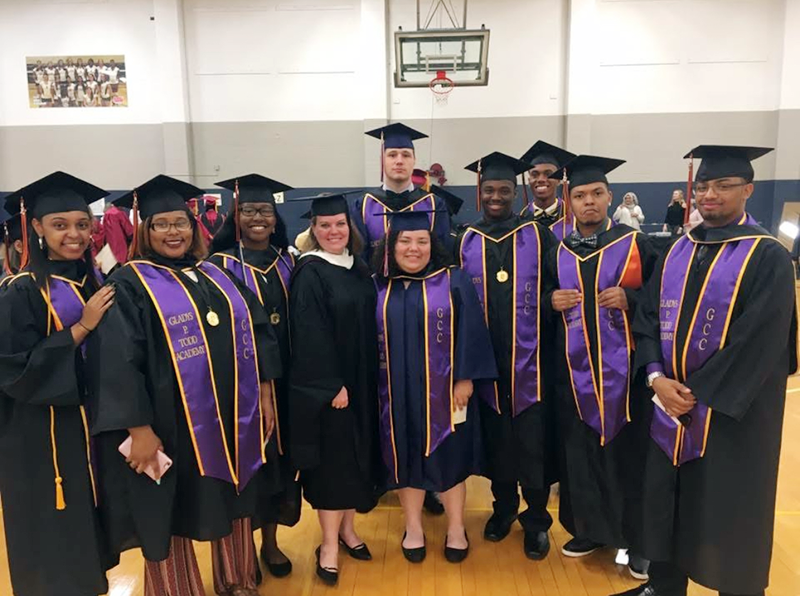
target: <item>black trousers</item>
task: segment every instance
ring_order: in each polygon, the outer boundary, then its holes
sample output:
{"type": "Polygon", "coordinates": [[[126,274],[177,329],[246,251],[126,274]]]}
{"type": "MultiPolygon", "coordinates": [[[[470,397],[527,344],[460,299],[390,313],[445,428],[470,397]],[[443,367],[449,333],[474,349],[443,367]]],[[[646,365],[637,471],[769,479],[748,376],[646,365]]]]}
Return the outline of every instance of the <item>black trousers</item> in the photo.
{"type": "MultiPolygon", "coordinates": [[[[688,576],[671,562],[651,562],[649,570],[650,583],[657,589],[659,595],[668,596],[684,596],[687,594],[688,576]]],[[[734,595],[729,593],[719,592],[720,596],[764,596],[764,591],[751,595],[734,595]]]]}
{"type": "MultiPolygon", "coordinates": [[[[545,489],[530,489],[522,486],[522,494],[528,508],[519,515],[518,519],[525,532],[547,532],[552,525],[553,520],[546,508],[550,492],[549,488],[545,489]]],[[[493,507],[494,513],[505,517],[509,517],[517,514],[519,508],[520,500],[517,483],[492,482],[491,489],[494,499],[493,507]]]]}

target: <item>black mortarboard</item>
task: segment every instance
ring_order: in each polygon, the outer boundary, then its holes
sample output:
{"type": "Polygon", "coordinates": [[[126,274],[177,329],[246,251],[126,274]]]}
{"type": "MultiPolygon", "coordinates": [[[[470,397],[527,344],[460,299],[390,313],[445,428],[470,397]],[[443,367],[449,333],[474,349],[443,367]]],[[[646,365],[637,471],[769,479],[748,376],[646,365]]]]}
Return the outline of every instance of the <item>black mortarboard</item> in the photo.
{"type": "Polygon", "coordinates": [[[448,191],[442,187],[437,185],[431,185],[430,190],[434,195],[439,197],[445,201],[448,210],[451,215],[457,215],[463,205],[464,201],[462,198],[448,191]]]}
{"type": "Polygon", "coordinates": [[[520,160],[499,152],[494,152],[469,165],[464,168],[470,171],[479,173],[479,181],[492,180],[508,180],[516,183],[518,175],[528,170],[528,165],[520,160]]]}
{"type": "Polygon", "coordinates": [[[216,185],[230,190],[235,191],[238,182],[239,197],[238,198],[239,203],[275,203],[274,194],[294,189],[292,187],[283,183],[258,174],[252,173],[227,180],[215,183],[216,185]]]}
{"type": "Polygon", "coordinates": [[[562,179],[565,171],[571,188],[601,182],[608,184],[607,174],[626,162],[624,160],[587,155],[579,155],[549,177],[555,179],[562,179]]]}
{"type": "Polygon", "coordinates": [[[109,193],[89,183],[61,171],[57,171],[26,186],[7,196],[5,200],[5,208],[11,214],[19,214],[21,207],[21,200],[24,201],[26,212],[38,219],[48,214],[71,211],[86,211],[88,205],[107,196],[109,193]]]}
{"type": "Polygon", "coordinates": [[[360,193],[364,190],[361,189],[333,193],[323,193],[318,195],[301,197],[289,199],[289,202],[306,202],[311,201],[311,209],[300,217],[306,220],[316,216],[327,216],[336,215],[349,212],[348,204],[346,198],[348,194],[360,193]]]}
{"type": "Polygon", "coordinates": [[[375,217],[387,217],[389,221],[389,226],[392,231],[422,231],[420,230],[430,231],[431,226],[430,221],[429,214],[434,213],[447,213],[443,210],[417,210],[415,211],[408,210],[404,211],[385,211],[382,213],[374,214],[375,217]]]}
{"type": "Polygon", "coordinates": [[[413,141],[425,138],[428,138],[428,136],[401,123],[392,123],[392,124],[369,131],[364,134],[382,140],[384,149],[395,148],[414,148],[413,141]]]}
{"type": "Polygon", "coordinates": [[[773,148],[715,145],[700,145],[688,153],[684,158],[698,158],[702,160],[695,177],[695,181],[705,181],[729,177],[740,177],[751,183],[755,174],[750,162],[772,151],[773,148]]]}
{"type": "Polygon", "coordinates": [[[560,168],[576,157],[576,155],[559,147],[555,146],[543,141],[539,140],[525,152],[520,159],[531,167],[544,163],[553,165],[560,168]]]}
{"type": "Polygon", "coordinates": [[[188,210],[186,202],[190,199],[203,194],[202,190],[188,183],[163,175],[158,175],[145,183],[115,200],[114,204],[128,208],[133,207],[135,197],[137,197],[139,216],[144,220],[157,214],[171,211],[188,210]]]}

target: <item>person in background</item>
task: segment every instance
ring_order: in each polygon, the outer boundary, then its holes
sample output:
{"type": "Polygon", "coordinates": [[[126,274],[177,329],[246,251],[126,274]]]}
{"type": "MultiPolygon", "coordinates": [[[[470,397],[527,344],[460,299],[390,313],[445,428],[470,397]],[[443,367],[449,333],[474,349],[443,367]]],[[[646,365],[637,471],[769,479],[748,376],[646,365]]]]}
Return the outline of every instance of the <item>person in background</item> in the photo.
{"type": "Polygon", "coordinates": [[[215,236],[222,226],[226,218],[217,212],[217,201],[215,197],[211,196],[206,196],[203,200],[204,206],[204,212],[200,219],[202,223],[212,236],[215,236]]]}
{"type": "Polygon", "coordinates": [[[684,192],[679,189],[675,189],[672,194],[671,198],[665,218],[665,223],[663,227],[663,232],[669,232],[674,237],[680,236],[683,232],[686,204],[684,200],[684,192]]]}
{"type": "Polygon", "coordinates": [[[115,259],[119,264],[124,264],[129,259],[129,247],[133,238],[134,230],[128,215],[124,210],[113,203],[106,203],[102,222],[105,241],[109,244],[110,248],[115,259]]]}
{"type": "Polygon", "coordinates": [[[21,220],[18,214],[12,215],[4,210],[0,210],[0,221],[3,225],[3,241],[5,252],[5,256],[3,264],[2,281],[6,282],[14,275],[20,271],[21,259],[23,252],[23,247],[21,227],[21,220]]]}
{"type": "Polygon", "coordinates": [[[376,315],[380,361],[379,383],[381,448],[387,472],[383,485],[389,490],[397,490],[405,517],[405,531],[401,540],[402,553],[409,562],[420,563],[426,558],[426,542],[422,525],[422,510],[426,491],[439,493],[449,522],[443,551],[447,561],[458,564],[467,557],[470,547],[463,520],[467,477],[482,473],[482,447],[478,404],[472,399],[474,379],[492,380],[497,376],[491,342],[479,301],[468,275],[460,269],[449,267],[450,255],[438,238],[431,233],[428,214],[422,211],[389,213],[389,233],[373,256],[373,269],[378,292],[376,315]]]}
{"type": "Polygon", "coordinates": [[[613,215],[613,220],[618,223],[628,226],[636,230],[641,230],[641,225],[645,219],[643,212],[638,203],[638,198],[636,194],[632,192],[628,192],[623,197],[622,203],[618,206],[613,215]]]}

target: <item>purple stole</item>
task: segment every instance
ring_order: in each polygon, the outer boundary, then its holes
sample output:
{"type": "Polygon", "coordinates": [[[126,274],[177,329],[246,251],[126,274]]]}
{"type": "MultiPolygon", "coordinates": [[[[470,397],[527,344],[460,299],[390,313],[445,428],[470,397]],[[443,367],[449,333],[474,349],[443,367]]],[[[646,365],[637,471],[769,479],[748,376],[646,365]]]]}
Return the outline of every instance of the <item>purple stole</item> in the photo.
{"type": "MultiPolygon", "coordinates": [[[[51,334],[53,330],[58,331],[70,328],[80,320],[82,316],[85,302],[78,289],[88,281],[86,276],[80,283],[58,276],[51,276],[44,289],[40,290],[48,309],[47,336],[51,334]]],[[[62,510],[66,509],[62,485],[63,480],[61,476],[58,462],[56,440],[56,412],[54,407],[50,406],[51,441],[56,488],[56,510],[62,510]]],[[[94,451],[94,445],[89,432],[85,406],[79,406],[84,432],[88,470],[95,507],[98,503],[94,451]]],[[[85,354],[85,345],[81,344],[81,353],[85,354]]]]}
{"type": "MultiPolygon", "coordinates": [[[[291,277],[294,266],[294,262],[290,254],[288,260],[284,258],[283,251],[279,251],[276,261],[265,270],[259,269],[247,263],[241,264],[243,260],[224,253],[216,253],[223,261],[223,266],[246,285],[257,297],[261,305],[264,306],[264,300],[257,279],[258,274],[265,276],[274,268],[280,281],[286,302],[287,315],[289,311],[289,290],[291,277]]],[[[271,380],[273,407],[275,414],[275,432],[279,454],[284,455],[281,426],[278,415],[277,392],[275,381],[271,380]]]]}
{"type": "MultiPolygon", "coordinates": [[[[368,237],[366,241],[370,247],[374,247],[385,237],[388,226],[387,217],[379,217],[385,213],[393,211],[377,198],[368,192],[364,197],[361,208],[361,214],[368,237]]],[[[428,194],[399,211],[414,211],[418,210],[431,211],[436,209],[434,194],[428,194]]],[[[436,213],[428,213],[430,224],[430,231],[434,230],[436,213]]]]}
{"type": "MultiPolygon", "coordinates": [[[[425,453],[426,458],[455,430],[452,420],[454,338],[453,304],[450,287],[450,273],[448,269],[442,269],[421,280],[411,281],[422,284],[424,308],[424,329],[426,412],[427,427],[425,453]]],[[[391,471],[395,481],[399,483],[392,399],[391,345],[386,317],[389,300],[395,282],[402,283],[403,277],[376,282],[378,293],[376,315],[379,355],[379,406],[381,425],[381,445],[384,461],[391,471]]]]}
{"type": "MultiPolygon", "coordinates": [[[[734,306],[738,297],[741,281],[751,257],[760,241],[769,236],[750,236],[733,239],[724,243],[711,265],[704,281],[700,295],[690,311],[692,317],[688,335],[684,345],[677,345],[675,336],[680,323],[687,279],[697,248],[703,243],[695,242],[688,233],[674,243],[665,260],[661,282],[659,314],[662,356],[666,377],[683,382],[717,352],[724,347],[734,306]]],[[[690,420],[687,425],[678,423],[660,408],[655,406],[650,432],[652,438],[676,466],[704,457],[713,410],[698,402],[688,415],[690,420]]],[[[741,223],[755,226],[755,221],[747,214],[741,223]]]]}
{"type": "Polygon", "coordinates": [[[213,366],[204,328],[201,319],[207,313],[201,313],[178,274],[169,268],[146,261],[133,261],[128,264],[138,277],[147,292],[160,319],[172,361],[200,474],[233,483],[240,492],[265,462],[263,421],[260,400],[260,384],[253,327],[247,303],[232,280],[219,268],[209,262],[201,262],[194,270],[209,279],[227,300],[231,318],[231,331],[234,348],[235,392],[234,420],[236,441],[233,458],[221,420],[213,366]]]}
{"type": "Polygon", "coordinates": [[[574,215],[570,213],[568,220],[566,215],[561,217],[559,220],[550,225],[550,229],[559,241],[562,241],[571,235],[575,228],[575,220],[574,215]]]}
{"type": "Polygon", "coordinates": [[[629,406],[631,338],[627,311],[603,308],[597,304],[597,295],[604,290],[621,284],[636,245],[636,232],[631,232],[586,257],[579,257],[562,242],[557,251],[559,289],[579,290],[583,295],[593,291],[595,298],[595,313],[599,370],[595,370],[589,347],[589,336],[585,316],[586,300],[562,313],[566,342],[566,355],[573,393],[579,418],[600,435],[601,447],[610,443],[630,420],[629,406]],[[584,288],[580,272],[580,263],[594,257],[599,258],[595,288],[584,288]]]}
{"type": "MultiPolygon", "coordinates": [[[[539,302],[541,294],[541,240],[535,222],[527,222],[499,239],[495,239],[470,226],[464,234],[460,249],[462,268],[470,275],[483,309],[487,325],[489,324],[487,303],[489,299],[487,285],[486,242],[500,243],[513,236],[513,253],[514,271],[510,272],[509,281],[513,287],[513,332],[511,385],[512,416],[516,416],[541,400],[539,339],[541,320],[541,314],[539,302]]],[[[476,381],[477,394],[497,412],[501,413],[498,384],[494,381],[476,381]]]]}

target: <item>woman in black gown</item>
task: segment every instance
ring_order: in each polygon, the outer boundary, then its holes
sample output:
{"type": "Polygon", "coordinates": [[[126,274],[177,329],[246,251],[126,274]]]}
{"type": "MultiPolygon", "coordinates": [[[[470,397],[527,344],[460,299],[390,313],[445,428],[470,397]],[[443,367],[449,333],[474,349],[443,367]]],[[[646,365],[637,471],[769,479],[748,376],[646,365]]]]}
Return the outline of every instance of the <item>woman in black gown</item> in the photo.
{"type": "Polygon", "coordinates": [[[115,300],[113,288],[101,288],[92,266],[91,251],[92,218],[87,204],[104,197],[107,192],[59,171],[7,197],[6,209],[19,213],[23,199],[27,210],[25,225],[33,227],[29,236],[31,262],[24,272],[8,279],[0,297],[0,319],[5,323],[0,339],[0,481],[7,552],[13,593],[23,596],[92,596],[108,592],[105,571],[117,563],[108,549],[96,509],[96,468],[91,453],[85,406],[86,401],[85,366],[81,346],[115,300]]]}
{"type": "Polygon", "coordinates": [[[378,293],[376,312],[381,367],[379,374],[381,447],[387,471],[385,487],[398,492],[406,520],[406,528],[401,545],[405,558],[416,563],[425,559],[426,551],[422,522],[422,508],[426,490],[439,493],[449,519],[444,552],[448,561],[458,563],[467,557],[469,546],[463,519],[467,478],[482,472],[479,410],[472,396],[474,379],[495,379],[497,373],[491,342],[476,292],[467,274],[460,269],[448,267],[449,256],[439,240],[431,234],[428,214],[424,212],[401,212],[390,215],[390,233],[374,256],[373,265],[378,293]]]}
{"type": "Polygon", "coordinates": [[[198,260],[205,254],[205,243],[184,201],[200,193],[197,187],[160,175],[116,202],[137,208],[143,219],[136,236],[139,259],[130,261],[110,278],[116,289],[116,303],[89,342],[93,433],[97,436],[99,457],[104,474],[99,498],[112,545],[118,551],[141,546],[145,560],[145,580],[148,596],[199,596],[204,590],[191,541],[211,541],[215,592],[235,596],[256,595],[258,568],[252,537],[253,528],[260,527],[259,507],[279,489],[264,472],[264,445],[275,426],[270,382],[281,375],[280,353],[268,318],[252,293],[216,265],[198,260]],[[161,450],[174,462],[161,478],[158,470],[150,477],[143,473],[156,462],[161,450]],[[124,459],[117,447],[131,436],[130,454],[124,459]]]}
{"type": "MultiPolygon", "coordinates": [[[[250,174],[216,184],[235,192],[235,198],[232,211],[211,243],[209,261],[228,270],[256,294],[268,316],[279,343],[282,364],[288,368],[291,351],[290,347],[288,305],[291,273],[294,267],[294,259],[288,251],[286,227],[277,209],[273,193],[284,192],[291,187],[257,174],[250,174]]],[[[285,489],[265,504],[264,518],[265,524],[262,528],[261,558],[273,576],[282,578],[292,572],[292,563],[277,545],[277,523],[291,527],[299,521],[301,510],[300,488],[295,479],[296,474],[290,463],[287,401],[288,387],[285,377],[275,381],[273,391],[276,415],[276,430],[273,441],[268,444],[268,463],[272,458],[280,464],[275,468],[285,489]]]]}
{"type": "Polygon", "coordinates": [[[353,558],[370,559],[369,550],[357,536],[353,523],[356,509],[368,510],[373,504],[380,457],[377,451],[377,336],[374,316],[375,288],[366,265],[355,256],[361,253],[360,240],[350,222],[346,200],[341,194],[316,199],[312,204],[310,238],[314,248],[300,257],[293,276],[290,299],[292,350],[289,397],[292,460],[299,471],[305,497],[318,512],[323,535],[322,545],[317,551],[317,574],[325,583],[334,584],[338,579],[338,548],[340,542],[353,558]]]}

